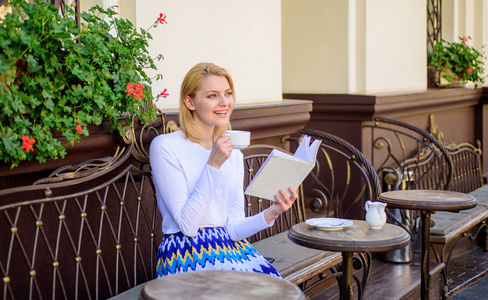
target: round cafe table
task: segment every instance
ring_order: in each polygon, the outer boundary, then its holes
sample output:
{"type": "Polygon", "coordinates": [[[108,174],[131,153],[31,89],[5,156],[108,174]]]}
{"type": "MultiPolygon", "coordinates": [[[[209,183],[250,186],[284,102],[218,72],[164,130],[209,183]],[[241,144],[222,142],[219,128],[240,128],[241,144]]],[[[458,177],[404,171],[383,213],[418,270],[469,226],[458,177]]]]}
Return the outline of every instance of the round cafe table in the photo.
{"type": "MultiPolygon", "coordinates": [[[[370,229],[368,225],[365,221],[357,220],[351,220],[353,225],[342,230],[332,231],[321,230],[308,225],[304,222],[294,225],[289,231],[288,236],[291,241],[297,244],[307,247],[321,250],[338,251],[342,252],[342,282],[340,294],[340,299],[354,299],[353,290],[352,291],[353,256],[355,252],[384,252],[399,249],[404,247],[409,243],[410,237],[407,231],[400,227],[392,224],[386,224],[380,229],[370,229]]],[[[359,293],[358,299],[362,299],[363,294],[359,293]]],[[[369,272],[365,272],[365,276],[369,276],[369,272]]]]}
{"type": "Polygon", "coordinates": [[[189,299],[202,300],[227,299],[238,300],[261,299],[292,300],[305,300],[306,298],[302,291],[295,285],[288,281],[265,274],[252,272],[236,271],[216,271],[211,270],[205,271],[186,272],[162,277],[151,281],[146,284],[142,290],[139,299],[146,300],[166,299],[177,300],[185,300],[189,299]]]}
{"type": "Polygon", "coordinates": [[[430,237],[430,227],[431,211],[458,211],[475,207],[477,205],[477,201],[472,195],[456,192],[440,190],[399,190],[382,193],[378,199],[382,202],[387,203],[387,207],[392,208],[397,208],[415,210],[421,210],[421,299],[430,299],[429,257],[430,237]]]}

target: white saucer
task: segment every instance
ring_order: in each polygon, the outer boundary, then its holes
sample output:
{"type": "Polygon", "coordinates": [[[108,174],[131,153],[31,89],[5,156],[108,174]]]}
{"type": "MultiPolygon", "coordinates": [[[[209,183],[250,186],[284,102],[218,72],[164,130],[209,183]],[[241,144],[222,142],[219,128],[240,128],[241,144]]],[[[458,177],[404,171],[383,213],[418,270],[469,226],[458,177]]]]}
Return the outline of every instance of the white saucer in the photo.
{"type": "Polygon", "coordinates": [[[353,222],[351,220],[336,218],[313,218],[305,221],[306,224],[310,226],[316,227],[317,229],[330,231],[341,230],[345,228],[353,225],[353,222]]]}

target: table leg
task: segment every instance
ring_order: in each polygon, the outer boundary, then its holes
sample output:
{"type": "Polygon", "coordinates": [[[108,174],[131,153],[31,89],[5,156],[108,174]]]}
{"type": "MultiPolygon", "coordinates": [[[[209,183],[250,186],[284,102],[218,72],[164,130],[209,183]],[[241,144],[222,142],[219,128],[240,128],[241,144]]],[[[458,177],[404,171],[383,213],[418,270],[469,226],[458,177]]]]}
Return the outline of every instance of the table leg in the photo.
{"type": "Polygon", "coordinates": [[[430,221],[431,213],[428,211],[422,211],[421,214],[422,222],[422,226],[421,255],[422,255],[421,260],[421,299],[428,300],[430,299],[430,280],[429,264],[430,230],[430,221]]]}
{"type": "Polygon", "coordinates": [[[351,252],[342,252],[342,283],[340,297],[343,300],[352,300],[354,299],[352,287],[352,278],[353,268],[352,264],[353,260],[353,253],[351,252]]]}

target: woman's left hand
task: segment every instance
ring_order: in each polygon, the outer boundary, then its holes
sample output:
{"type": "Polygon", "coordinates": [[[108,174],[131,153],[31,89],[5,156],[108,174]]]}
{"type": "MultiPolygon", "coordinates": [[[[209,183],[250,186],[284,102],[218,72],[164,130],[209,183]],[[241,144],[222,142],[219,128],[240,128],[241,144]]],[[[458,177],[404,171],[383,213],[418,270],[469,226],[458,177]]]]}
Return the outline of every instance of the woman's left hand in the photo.
{"type": "Polygon", "coordinates": [[[275,197],[276,201],[269,208],[265,210],[264,215],[266,223],[271,224],[272,220],[277,218],[280,214],[290,209],[293,204],[298,197],[297,192],[293,187],[289,187],[289,191],[292,193],[289,197],[283,189],[280,190],[280,194],[276,194],[275,197]]]}

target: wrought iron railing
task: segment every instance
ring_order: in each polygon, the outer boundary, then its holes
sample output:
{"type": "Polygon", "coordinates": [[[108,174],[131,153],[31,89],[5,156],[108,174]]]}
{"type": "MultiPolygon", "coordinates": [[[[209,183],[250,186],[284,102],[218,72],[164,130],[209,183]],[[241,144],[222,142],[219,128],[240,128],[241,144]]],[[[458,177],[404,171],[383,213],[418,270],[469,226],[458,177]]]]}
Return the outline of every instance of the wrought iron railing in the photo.
{"type": "Polygon", "coordinates": [[[429,52],[433,50],[433,46],[435,43],[440,41],[441,37],[441,0],[428,0],[427,3],[427,51],[429,52]]]}

